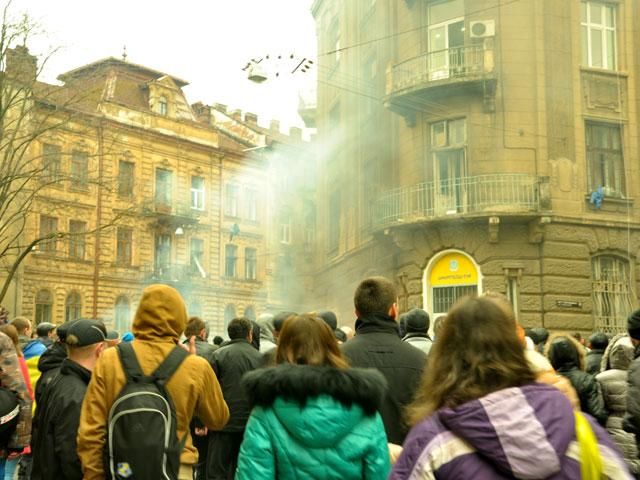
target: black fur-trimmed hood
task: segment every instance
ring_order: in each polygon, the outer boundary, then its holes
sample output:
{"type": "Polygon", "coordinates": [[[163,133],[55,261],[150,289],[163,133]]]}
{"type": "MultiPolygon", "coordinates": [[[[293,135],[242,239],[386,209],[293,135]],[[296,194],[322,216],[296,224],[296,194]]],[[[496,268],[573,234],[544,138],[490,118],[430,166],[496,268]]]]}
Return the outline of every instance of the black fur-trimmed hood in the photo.
{"type": "Polygon", "coordinates": [[[305,406],[307,399],[325,394],[329,395],[341,403],[348,406],[355,404],[359,405],[367,415],[372,415],[379,409],[387,387],[387,382],[383,375],[375,369],[359,369],[355,368],[343,369],[303,365],[283,364],[274,367],[255,370],[246,374],[242,380],[245,389],[252,405],[271,406],[278,397],[282,397],[305,406]]]}

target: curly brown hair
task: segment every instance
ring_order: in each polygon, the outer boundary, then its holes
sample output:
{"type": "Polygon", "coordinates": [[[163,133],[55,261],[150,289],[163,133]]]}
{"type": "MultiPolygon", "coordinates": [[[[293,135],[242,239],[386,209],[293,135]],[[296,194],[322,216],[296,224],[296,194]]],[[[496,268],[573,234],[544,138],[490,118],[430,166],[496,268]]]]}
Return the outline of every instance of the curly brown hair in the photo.
{"type": "Polygon", "coordinates": [[[454,407],[505,388],[524,385],[535,381],[535,377],[528,364],[524,354],[524,350],[517,337],[515,317],[512,310],[491,298],[481,297],[465,297],[457,302],[450,310],[437,339],[430,353],[428,364],[413,402],[406,410],[409,425],[414,425],[442,407],[454,407]]]}

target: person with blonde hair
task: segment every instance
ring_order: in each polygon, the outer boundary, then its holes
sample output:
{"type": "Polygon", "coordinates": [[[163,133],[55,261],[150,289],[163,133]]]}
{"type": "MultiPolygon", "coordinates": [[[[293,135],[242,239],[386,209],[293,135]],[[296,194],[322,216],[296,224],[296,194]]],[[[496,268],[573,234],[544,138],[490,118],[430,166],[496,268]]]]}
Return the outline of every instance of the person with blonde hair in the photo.
{"type": "Polygon", "coordinates": [[[589,478],[628,479],[632,478],[606,432],[589,416],[574,411],[568,399],[557,388],[536,381],[536,376],[529,366],[516,331],[516,323],[512,312],[486,297],[466,297],[457,302],[450,310],[439,337],[430,353],[429,364],[414,401],[407,410],[409,423],[413,426],[403,446],[403,450],[389,479],[428,478],[500,479],[517,478],[545,479],[550,478],[576,479],[589,478]],[[584,476],[587,471],[595,472],[593,476],[584,476]]]}
{"type": "Polygon", "coordinates": [[[350,369],[339,348],[332,330],[321,318],[313,315],[299,315],[286,320],[280,333],[275,367],[253,371],[245,375],[243,382],[251,402],[254,406],[242,441],[235,480],[283,479],[385,479],[389,471],[389,455],[384,427],[378,411],[385,391],[386,383],[384,377],[376,370],[350,369]]]}

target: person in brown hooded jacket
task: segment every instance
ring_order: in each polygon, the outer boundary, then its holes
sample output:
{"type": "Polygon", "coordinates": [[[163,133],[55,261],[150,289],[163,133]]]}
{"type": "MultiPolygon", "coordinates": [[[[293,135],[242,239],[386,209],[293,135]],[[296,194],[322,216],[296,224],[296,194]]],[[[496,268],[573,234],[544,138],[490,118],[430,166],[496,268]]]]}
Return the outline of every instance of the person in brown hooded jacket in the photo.
{"type": "MultiPolygon", "coordinates": [[[[229,411],[218,382],[209,363],[204,359],[195,355],[189,355],[165,385],[174,403],[177,421],[177,437],[181,438],[186,435],[186,443],[180,458],[181,465],[179,479],[192,478],[192,470],[197,461],[198,454],[192,443],[188,425],[195,414],[209,430],[221,430],[229,419],[229,411]]],[[[83,403],[78,434],[78,455],[82,464],[84,480],[103,480],[105,476],[103,458],[109,410],[125,383],[125,376],[116,348],[105,350],[97,363],[83,403]]],[[[149,375],[158,367],[179,341],[187,323],[187,314],[183,299],[174,288],[164,285],[150,285],[144,291],[131,328],[136,338],[132,343],[136,356],[145,375],[149,375]]]]}

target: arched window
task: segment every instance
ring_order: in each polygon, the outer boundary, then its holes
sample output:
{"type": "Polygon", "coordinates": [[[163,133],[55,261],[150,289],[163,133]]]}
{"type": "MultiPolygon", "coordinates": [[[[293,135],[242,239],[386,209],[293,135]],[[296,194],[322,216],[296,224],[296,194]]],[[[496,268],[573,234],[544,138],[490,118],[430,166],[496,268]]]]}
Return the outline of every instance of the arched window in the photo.
{"type": "Polygon", "coordinates": [[[627,259],[611,255],[600,255],[592,258],[592,285],[594,329],[607,333],[626,333],[626,320],[633,308],[633,302],[629,263],[627,259]]]}
{"type": "Polygon", "coordinates": [[[245,309],[244,313],[244,317],[245,317],[250,320],[255,321],[256,319],[256,317],[254,309],[252,306],[247,306],[245,309]]]}
{"type": "Polygon", "coordinates": [[[52,311],[53,297],[50,291],[45,289],[42,289],[37,292],[35,299],[35,321],[36,325],[43,322],[52,322],[52,311]]]}
{"type": "Polygon", "coordinates": [[[129,300],[126,296],[122,295],[116,299],[115,308],[115,329],[121,334],[129,330],[130,328],[130,304],[129,300]]]}
{"type": "Polygon", "coordinates": [[[231,304],[230,304],[225,307],[224,316],[224,331],[226,335],[228,325],[229,325],[230,321],[234,319],[236,316],[236,310],[235,305],[231,304]]]}
{"type": "Polygon", "coordinates": [[[202,311],[202,307],[201,303],[197,300],[194,300],[189,303],[188,311],[188,315],[191,317],[192,316],[196,316],[202,318],[203,313],[202,311]]]}
{"type": "Polygon", "coordinates": [[[451,306],[460,298],[464,296],[477,294],[482,291],[482,279],[480,268],[472,258],[464,252],[457,250],[447,250],[436,255],[429,262],[424,272],[423,283],[423,292],[424,308],[433,318],[446,313],[451,306]]]}
{"type": "Polygon", "coordinates": [[[69,294],[66,299],[65,304],[65,321],[75,320],[81,318],[81,312],[82,308],[81,297],[79,293],[74,291],[69,294]]]}

